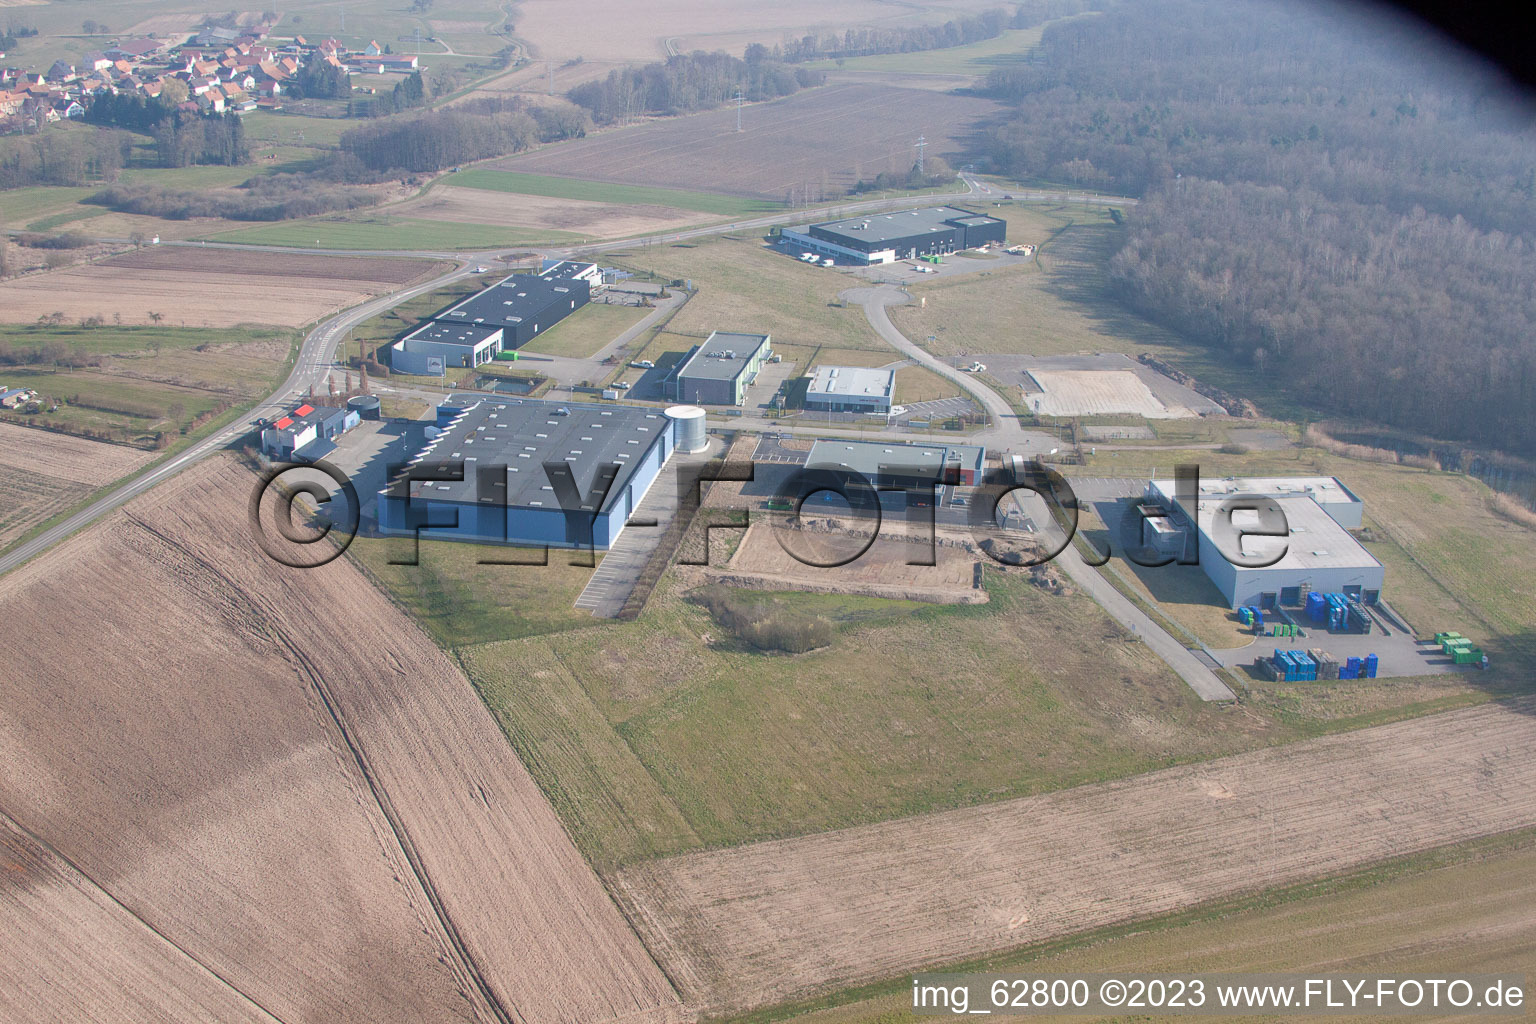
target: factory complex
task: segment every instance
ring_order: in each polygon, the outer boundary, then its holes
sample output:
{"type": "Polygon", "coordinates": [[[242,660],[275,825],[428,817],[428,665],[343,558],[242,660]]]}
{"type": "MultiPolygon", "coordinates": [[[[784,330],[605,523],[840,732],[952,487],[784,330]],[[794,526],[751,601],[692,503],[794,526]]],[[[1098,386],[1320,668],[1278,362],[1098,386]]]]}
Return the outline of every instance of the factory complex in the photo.
{"type": "Polygon", "coordinates": [[[595,287],[601,287],[602,275],[596,264],[570,261],[547,261],[539,274],[515,274],[438,312],[390,347],[390,363],[394,372],[427,376],[442,376],[448,368],[474,367],[493,359],[502,351],[517,350],[588,302],[595,287]]]}
{"type": "Polygon", "coordinates": [[[513,399],[467,398],[438,406],[438,427],[429,429],[428,443],[379,494],[379,527],[386,532],[413,532],[421,527],[429,537],[494,543],[610,548],[676,449],[680,423],[686,450],[703,446],[702,410],[683,408],[662,411],[623,405],[568,404],[513,399]]]}
{"type": "Polygon", "coordinates": [[[947,206],[885,213],[783,229],[779,236],[787,245],[843,263],[870,265],[944,254],[1006,241],[1006,221],[947,206]]]}
{"type": "Polygon", "coordinates": [[[1362,525],[1363,501],[1334,477],[1233,478],[1201,482],[1193,506],[1178,496],[1174,480],[1152,480],[1146,486],[1141,538],[1147,545],[1167,555],[1188,558],[1191,539],[1197,538],[1199,563],[1232,608],[1299,605],[1308,592],[1337,592],[1374,604],[1383,586],[1383,566],[1348,532],[1362,525]],[[1241,534],[1241,560],[1270,564],[1239,565],[1224,555],[1216,540],[1218,517],[1224,503],[1237,498],[1269,498],[1285,514],[1286,534],[1269,536],[1245,532],[1266,529],[1257,512],[1239,509],[1231,513],[1231,523],[1241,534]]]}

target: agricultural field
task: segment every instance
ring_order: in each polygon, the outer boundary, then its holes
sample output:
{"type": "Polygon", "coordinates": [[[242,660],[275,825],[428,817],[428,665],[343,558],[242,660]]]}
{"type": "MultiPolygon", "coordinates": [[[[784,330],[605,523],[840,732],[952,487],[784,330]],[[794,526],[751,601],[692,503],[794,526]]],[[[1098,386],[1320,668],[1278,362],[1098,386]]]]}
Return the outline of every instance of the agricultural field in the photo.
{"type": "MultiPolygon", "coordinates": [[[[3,856],[38,884],[0,887],[0,919],[45,922],[48,941],[31,941],[27,959],[54,1012],[72,1020],[119,1015],[124,995],[78,961],[86,941],[116,943],[91,957],[159,981],[195,962],[199,985],[178,984],[165,1014],[184,1016],[237,998],[269,1020],[442,1021],[487,1019],[493,1001],[535,1024],[615,1019],[678,1020],[678,999],[578,853],[459,669],[346,559],[301,572],[280,568],[230,524],[243,522],[254,475],[234,460],[222,457],[190,470],[0,580],[0,613],[27,645],[7,650],[8,670],[0,684],[7,713],[0,737],[0,806],[15,824],[48,845],[8,844],[3,856]],[[176,956],[145,956],[138,935],[176,956]],[[29,685],[44,679],[68,679],[70,686],[29,685]]],[[[37,991],[8,988],[0,997],[0,1017],[28,1017],[37,991]]]]}
{"type": "Polygon", "coordinates": [[[563,231],[484,224],[469,224],[415,217],[401,217],[375,212],[361,212],[350,216],[331,216],[283,222],[210,234],[208,240],[301,248],[386,251],[399,250],[457,251],[489,249],[535,243],[580,242],[580,235],[563,231]]]}
{"type": "Polygon", "coordinates": [[[31,529],[82,500],[93,491],[140,468],[154,457],[149,451],[0,422],[0,550],[31,529]]]}
{"type": "Polygon", "coordinates": [[[149,246],[90,264],[0,282],[0,321],[16,324],[30,323],[59,312],[69,321],[98,317],[110,324],[160,323],[193,328],[225,328],[254,323],[298,327],[370,297],[395,290],[432,274],[438,265],[427,260],[359,258],[252,252],[190,246],[149,246]]]}
{"type": "Polygon", "coordinates": [[[656,187],[618,184],[569,178],[477,168],[462,172],[451,180],[454,186],[533,196],[612,205],[648,206],[710,214],[720,217],[742,217],[757,213],[773,212],[781,208],[781,203],[742,199],[713,192],[698,192],[656,187]]]}
{"type": "MultiPolygon", "coordinates": [[[[1274,971],[1277,966],[1301,963],[1321,975],[1376,969],[1423,977],[1484,973],[1508,975],[1528,970],[1528,951],[1536,940],[1536,927],[1526,909],[1536,890],[1536,844],[1528,831],[1396,859],[1369,869],[1320,882],[1306,883],[1124,926],[1096,929],[1071,938],[1028,945],[1022,951],[988,959],[984,969],[1041,978],[1087,973],[1161,975],[1274,971]]],[[[771,1019],[806,1024],[913,1024],[932,1019],[911,1014],[910,981],[903,977],[870,996],[792,1016],[775,1012],[771,1019]]],[[[1137,1018],[1162,1024],[1188,1018],[1151,1015],[1137,1018]]],[[[756,1014],[738,1019],[739,1024],[764,1019],[756,1014]]]]}
{"type": "Polygon", "coordinates": [[[706,218],[667,207],[652,205],[629,205],[567,200],[459,186],[457,177],[453,186],[437,185],[420,197],[392,207],[392,214],[419,220],[515,229],[521,232],[554,232],[590,240],[620,238],[629,235],[654,233],[697,223],[706,218]]]}
{"type": "Polygon", "coordinates": [[[0,374],[7,386],[33,388],[42,398],[40,411],[20,414],[29,422],[68,432],[146,447],[164,446],[178,433],[186,434],[218,413],[268,394],[288,369],[297,347],[298,332],[276,328],[244,327],[221,329],[95,324],[73,326],[36,324],[0,330],[0,344],[10,364],[0,374]]]}
{"type": "Polygon", "coordinates": [[[871,179],[883,171],[908,169],[914,158],[913,144],[920,133],[928,138],[930,155],[965,152],[982,123],[1002,109],[991,100],[920,90],[893,89],[874,85],[834,85],[804,91],[785,98],[747,107],[743,113],[744,132],[735,132],[736,110],[731,108],[617,128],[493,162],[489,166],[510,171],[674,189],[723,192],[752,199],[783,202],[793,190],[797,201],[835,194],[862,179],[871,179]]]}
{"type": "Polygon", "coordinates": [[[840,74],[871,72],[929,75],[983,77],[991,71],[1023,63],[1039,42],[1045,26],[1041,25],[1027,29],[1011,29],[994,38],[966,45],[906,53],[879,54],[842,59],[811,62],[805,66],[840,74]]]}
{"type": "Polygon", "coordinates": [[[739,57],[748,43],[775,44],[787,36],[799,37],[810,31],[839,31],[850,26],[879,26],[942,22],[960,15],[992,9],[986,0],[959,0],[953,3],[917,2],[895,9],[876,0],[853,0],[839,5],[835,12],[813,0],[793,0],[768,6],[740,0],[708,3],[697,0],[669,0],[640,7],[618,0],[602,0],[585,9],[586,16],[573,20],[559,0],[524,0],[517,10],[517,36],[528,41],[534,58],[541,60],[655,61],[673,52],[722,49],[739,57]]]}
{"type": "Polygon", "coordinates": [[[1034,942],[1363,867],[1378,861],[1528,826],[1536,809],[1536,706],[1528,700],[1458,711],[1042,796],[790,840],[684,855],[624,868],[612,880],[619,897],[688,1000],[714,1012],[755,1008],[892,976],[928,964],[974,958],[1034,942]]]}

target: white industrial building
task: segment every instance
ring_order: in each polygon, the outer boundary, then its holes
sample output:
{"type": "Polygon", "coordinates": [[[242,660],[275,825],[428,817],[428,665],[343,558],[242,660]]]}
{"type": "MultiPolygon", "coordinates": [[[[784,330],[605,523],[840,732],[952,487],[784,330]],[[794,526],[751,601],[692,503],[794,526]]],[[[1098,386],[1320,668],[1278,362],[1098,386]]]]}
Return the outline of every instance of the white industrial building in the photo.
{"type": "MultiPolygon", "coordinates": [[[[1384,570],[1348,531],[1362,526],[1363,501],[1334,477],[1254,477],[1201,480],[1194,510],[1178,498],[1174,480],[1151,480],[1146,487],[1142,539],[1150,546],[1170,555],[1186,555],[1191,537],[1198,537],[1198,561],[1231,607],[1295,605],[1307,591],[1346,593],[1373,604],[1383,586],[1384,570]],[[1274,563],[1254,568],[1235,564],[1218,548],[1213,529],[1219,508],[1228,500],[1239,497],[1269,497],[1284,514],[1288,533],[1283,536],[1245,536],[1241,543],[1243,560],[1274,563]]],[[[1230,518],[1238,531],[1259,527],[1258,513],[1238,510],[1230,518]]]]}
{"type": "Polygon", "coordinates": [[[888,416],[892,408],[894,388],[894,371],[874,368],[823,365],[816,368],[808,386],[804,402],[807,409],[833,411],[864,412],[888,416]]]}

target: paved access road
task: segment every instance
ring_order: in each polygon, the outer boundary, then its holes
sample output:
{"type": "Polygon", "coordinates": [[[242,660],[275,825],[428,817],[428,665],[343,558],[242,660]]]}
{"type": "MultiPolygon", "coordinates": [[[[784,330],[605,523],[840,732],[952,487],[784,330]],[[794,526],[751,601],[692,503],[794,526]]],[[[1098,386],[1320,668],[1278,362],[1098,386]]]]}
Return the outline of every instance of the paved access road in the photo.
{"type": "MultiPolygon", "coordinates": [[[[1041,452],[1042,436],[1026,430],[1012,408],[1002,397],[969,375],[938,359],[902,335],[890,321],[886,307],[910,301],[905,290],[885,284],[879,287],[850,289],[840,297],[861,305],[872,327],[889,344],[919,364],[963,386],[985,408],[992,420],[990,427],[971,436],[1002,452],[1041,452]]],[[[1237,696],[1211,669],[1119,591],[1097,569],[1085,563],[1075,545],[1069,544],[1055,560],[1068,576],[1126,628],[1137,634],[1205,701],[1233,701],[1237,696]]],[[[1041,496],[1022,492],[1021,508],[1037,523],[1046,524],[1053,521],[1041,496]]]]}

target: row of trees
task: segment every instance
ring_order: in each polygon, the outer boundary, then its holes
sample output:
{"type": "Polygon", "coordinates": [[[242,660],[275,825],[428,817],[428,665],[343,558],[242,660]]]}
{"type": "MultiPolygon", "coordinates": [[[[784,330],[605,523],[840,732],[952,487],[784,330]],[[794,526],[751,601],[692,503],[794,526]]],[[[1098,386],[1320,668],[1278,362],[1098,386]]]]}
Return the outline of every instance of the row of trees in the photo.
{"type": "Polygon", "coordinates": [[[1443,50],[1397,26],[1330,9],[1284,7],[1243,0],[1146,0],[1047,28],[1035,60],[989,75],[988,89],[1015,109],[988,137],[987,156],[1006,173],[1140,195],[1121,251],[1112,262],[1111,285],[1124,301],[1164,324],[1283,378],[1319,409],[1516,450],[1536,450],[1536,294],[1536,154],[1528,112],[1509,105],[1502,84],[1481,68],[1453,63],[1443,50]]]}
{"type": "Polygon", "coordinates": [[[125,166],[133,144],[133,136],[124,130],[49,132],[0,140],[0,189],[39,185],[80,185],[109,176],[125,166]]]}
{"type": "Polygon", "coordinates": [[[580,137],[592,127],[592,119],[583,109],[567,103],[531,106],[520,98],[484,97],[449,108],[387,117],[343,134],[339,160],[353,162],[356,168],[348,172],[345,180],[357,180],[357,173],[431,172],[493,156],[524,151],[537,143],[580,137]]]}
{"type": "Polygon", "coordinates": [[[625,123],[644,115],[677,115],[717,108],[741,93],[748,101],[760,101],[792,94],[800,89],[824,84],[825,73],[792,68],[779,61],[762,59],[752,63],[721,52],[697,52],[669,57],[665,62],[615,70],[604,79],[579,85],[566,93],[570,101],[586,109],[597,124],[625,123]]]}
{"type": "Polygon", "coordinates": [[[1087,0],[1033,0],[1008,10],[1000,9],[953,19],[942,24],[906,26],[895,28],[849,28],[841,34],[831,33],[819,37],[813,34],[769,48],[761,44],[751,44],[744,54],[749,63],[777,60],[794,63],[880,54],[915,52],[965,45],[997,37],[1009,29],[1032,28],[1049,20],[1088,10],[1087,0]]]}

